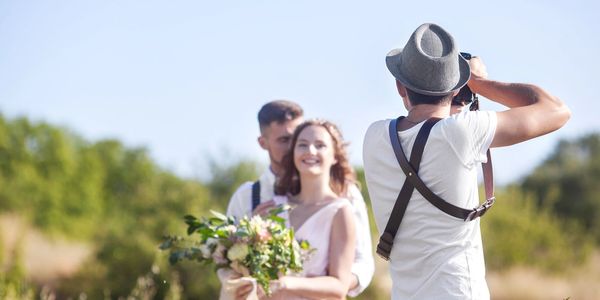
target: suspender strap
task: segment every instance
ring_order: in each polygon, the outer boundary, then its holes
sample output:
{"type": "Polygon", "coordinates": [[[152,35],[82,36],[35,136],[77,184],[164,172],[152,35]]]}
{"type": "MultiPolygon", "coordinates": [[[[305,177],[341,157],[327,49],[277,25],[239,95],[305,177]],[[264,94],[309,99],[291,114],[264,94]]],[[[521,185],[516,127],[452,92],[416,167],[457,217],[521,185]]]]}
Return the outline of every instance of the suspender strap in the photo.
{"type": "Polygon", "coordinates": [[[396,157],[403,171],[406,175],[406,179],[398,196],[385,229],[378,243],[376,252],[385,260],[389,260],[389,255],[391,251],[395,237],[406,210],[409,201],[415,187],[427,201],[439,209],[448,214],[466,221],[470,221],[485,214],[489,208],[493,205],[495,200],[494,196],[493,175],[490,150],[487,151],[487,158],[488,162],[482,165],[484,178],[486,195],[486,201],[478,207],[470,210],[455,206],[445,201],[430,190],[420,178],[418,174],[419,167],[425,145],[431,129],[440,119],[434,118],[427,120],[421,128],[418,134],[411,153],[410,162],[407,160],[398,136],[398,127],[399,121],[405,117],[401,117],[391,121],[389,127],[389,134],[392,146],[396,157]]]}
{"type": "Polygon", "coordinates": [[[260,181],[258,180],[252,184],[252,212],[260,203],[260,181]]]}
{"type": "MultiPolygon", "coordinates": [[[[384,232],[380,238],[376,251],[380,256],[386,260],[389,260],[389,254],[390,254],[395,236],[398,230],[404,215],[409,201],[415,187],[406,179],[397,198],[384,232]]],[[[440,119],[431,119],[426,121],[419,131],[411,152],[410,163],[412,165],[418,170],[422,156],[423,150],[431,129],[440,119]]],[[[397,121],[401,119],[402,117],[397,120],[392,120],[389,129],[391,138],[393,134],[397,138],[397,121]]]]}
{"type": "Polygon", "coordinates": [[[486,154],[487,156],[487,162],[483,164],[482,165],[483,177],[484,181],[484,185],[486,200],[495,199],[494,192],[494,191],[493,168],[491,154],[489,148],[486,154]]]}
{"type": "Polygon", "coordinates": [[[407,180],[411,182],[423,197],[436,207],[449,215],[468,221],[473,220],[483,215],[493,204],[495,199],[493,198],[487,200],[480,206],[470,210],[459,207],[447,202],[432,192],[420,178],[413,166],[412,167],[406,158],[397,134],[395,134],[392,143],[396,157],[398,160],[402,169],[407,176],[407,180]]]}
{"type": "MultiPolygon", "coordinates": [[[[495,199],[494,194],[494,190],[493,171],[491,153],[489,149],[486,154],[487,156],[487,163],[483,163],[482,166],[483,175],[486,200],[493,202],[495,199]]],[[[473,101],[469,109],[471,111],[479,111],[479,103],[477,94],[473,94],[473,101]]]]}

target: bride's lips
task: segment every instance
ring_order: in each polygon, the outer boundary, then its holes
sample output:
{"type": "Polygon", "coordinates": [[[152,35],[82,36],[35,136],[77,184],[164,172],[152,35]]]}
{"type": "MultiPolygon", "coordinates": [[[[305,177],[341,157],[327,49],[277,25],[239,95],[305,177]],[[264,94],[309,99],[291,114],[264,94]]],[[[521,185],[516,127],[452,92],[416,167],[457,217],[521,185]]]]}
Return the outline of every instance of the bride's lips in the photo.
{"type": "Polygon", "coordinates": [[[309,158],[304,158],[300,161],[304,164],[311,166],[316,165],[320,163],[320,160],[318,158],[314,157],[307,157],[309,158]]]}

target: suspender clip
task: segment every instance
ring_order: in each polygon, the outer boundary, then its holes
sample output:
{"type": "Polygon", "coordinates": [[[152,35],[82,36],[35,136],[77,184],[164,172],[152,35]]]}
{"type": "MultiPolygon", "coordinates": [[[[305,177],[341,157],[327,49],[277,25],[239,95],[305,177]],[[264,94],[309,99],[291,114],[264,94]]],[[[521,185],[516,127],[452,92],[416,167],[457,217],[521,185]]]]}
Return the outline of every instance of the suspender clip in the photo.
{"type": "Polygon", "coordinates": [[[477,218],[482,216],[492,207],[495,202],[495,197],[492,197],[488,199],[478,207],[473,209],[473,211],[469,214],[465,220],[466,221],[471,221],[477,218]]]}
{"type": "Polygon", "coordinates": [[[388,232],[384,232],[380,238],[379,242],[377,246],[376,253],[382,258],[387,261],[389,261],[389,257],[393,244],[394,236],[388,232]]]}

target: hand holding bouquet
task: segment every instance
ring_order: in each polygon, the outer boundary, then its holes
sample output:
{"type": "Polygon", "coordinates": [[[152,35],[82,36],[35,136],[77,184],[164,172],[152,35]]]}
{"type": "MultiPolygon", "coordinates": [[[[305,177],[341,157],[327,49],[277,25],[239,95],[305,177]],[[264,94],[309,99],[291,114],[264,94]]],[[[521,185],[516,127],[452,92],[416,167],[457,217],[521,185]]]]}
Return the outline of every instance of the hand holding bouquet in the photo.
{"type": "Polygon", "coordinates": [[[185,216],[185,222],[188,226],[187,234],[192,237],[187,239],[175,236],[170,236],[161,244],[160,249],[170,251],[169,261],[173,264],[185,259],[207,264],[214,263],[218,269],[229,268],[244,277],[252,277],[264,290],[267,295],[271,295],[270,281],[277,279],[281,276],[296,273],[302,271],[302,261],[312,252],[307,241],[298,242],[294,237],[294,232],[292,228],[287,228],[284,219],[277,215],[288,208],[286,207],[278,207],[270,212],[266,217],[255,216],[251,218],[245,217],[240,220],[212,211],[213,217],[199,220],[195,217],[190,215],[185,216]]]}

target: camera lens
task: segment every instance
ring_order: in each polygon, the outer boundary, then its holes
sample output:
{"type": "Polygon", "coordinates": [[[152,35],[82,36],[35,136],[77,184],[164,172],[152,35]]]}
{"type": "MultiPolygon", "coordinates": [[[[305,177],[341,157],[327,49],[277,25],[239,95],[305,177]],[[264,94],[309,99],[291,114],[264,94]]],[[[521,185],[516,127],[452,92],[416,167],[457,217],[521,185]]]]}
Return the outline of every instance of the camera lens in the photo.
{"type": "Polygon", "coordinates": [[[464,59],[469,60],[470,60],[472,56],[471,55],[470,53],[464,52],[460,52],[460,54],[464,59]]]}

